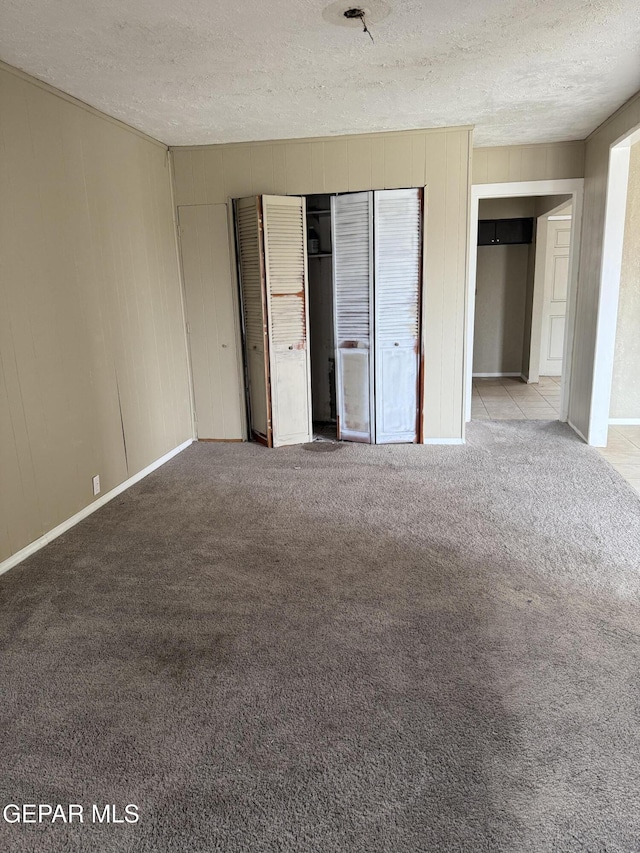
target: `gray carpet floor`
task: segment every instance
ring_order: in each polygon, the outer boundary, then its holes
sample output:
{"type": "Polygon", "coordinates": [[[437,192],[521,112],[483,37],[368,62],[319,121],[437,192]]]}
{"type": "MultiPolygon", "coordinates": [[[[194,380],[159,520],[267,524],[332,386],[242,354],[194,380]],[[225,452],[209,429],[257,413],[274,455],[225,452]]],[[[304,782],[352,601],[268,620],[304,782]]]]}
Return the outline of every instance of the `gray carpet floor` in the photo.
{"type": "Polygon", "coordinates": [[[474,422],[466,447],[357,446],[312,452],[300,447],[269,451],[257,445],[196,444],[0,580],[1,803],[58,803],[139,805],[138,824],[9,825],[0,820],[0,849],[8,851],[269,851],[321,853],[412,853],[416,851],[612,853],[640,851],[640,500],[604,460],[559,423],[533,422],[474,422]]]}

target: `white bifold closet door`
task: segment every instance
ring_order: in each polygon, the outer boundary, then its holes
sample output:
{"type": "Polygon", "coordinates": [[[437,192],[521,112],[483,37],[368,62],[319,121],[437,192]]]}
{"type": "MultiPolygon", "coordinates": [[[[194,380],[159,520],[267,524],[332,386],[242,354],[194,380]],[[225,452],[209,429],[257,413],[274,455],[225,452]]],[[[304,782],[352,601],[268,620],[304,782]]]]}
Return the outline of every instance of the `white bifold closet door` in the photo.
{"type": "Polygon", "coordinates": [[[372,326],[373,286],[373,192],[360,192],[331,197],[333,258],[334,323],[335,327],[337,435],[338,439],[371,443],[375,441],[374,432],[372,326]]]}
{"type": "Polygon", "coordinates": [[[418,189],[377,190],[374,194],[374,260],[375,282],[374,286],[375,418],[376,443],[418,442],[420,351],[420,320],[422,191],[418,189]]]}
{"type": "Polygon", "coordinates": [[[308,339],[308,297],[305,199],[297,197],[262,196],[241,199],[236,202],[237,235],[249,398],[251,430],[254,437],[273,447],[312,441],[310,361],[308,339]]]}
{"type": "Polygon", "coordinates": [[[338,438],[375,443],[418,442],[420,350],[420,309],[422,221],[422,189],[409,189],[353,193],[332,197],[332,222],[336,359],[336,394],[338,414],[338,438]]]}

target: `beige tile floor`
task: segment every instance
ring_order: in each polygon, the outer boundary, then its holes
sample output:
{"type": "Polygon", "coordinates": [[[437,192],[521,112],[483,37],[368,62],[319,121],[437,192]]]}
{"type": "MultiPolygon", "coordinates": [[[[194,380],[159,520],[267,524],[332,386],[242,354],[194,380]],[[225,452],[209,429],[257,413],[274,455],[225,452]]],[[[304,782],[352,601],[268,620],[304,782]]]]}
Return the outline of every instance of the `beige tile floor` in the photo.
{"type": "Polygon", "coordinates": [[[601,454],[627,481],[640,495],[640,426],[609,426],[607,448],[597,448],[601,454]]]}
{"type": "MultiPolygon", "coordinates": [[[[508,420],[539,419],[552,420],[558,418],[560,401],[560,377],[541,377],[538,384],[527,384],[518,378],[473,379],[472,420],[508,420]]],[[[628,482],[640,495],[640,426],[609,426],[607,448],[599,448],[599,452],[628,482]]]]}
{"type": "Polygon", "coordinates": [[[558,418],[560,401],[560,377],[540,377],[539,383],[527,384],[519,378],[504,377],[492,379],[474,379],[472,395],[472,419],[510,420],[537,419],[552,420],[558,418]]]}

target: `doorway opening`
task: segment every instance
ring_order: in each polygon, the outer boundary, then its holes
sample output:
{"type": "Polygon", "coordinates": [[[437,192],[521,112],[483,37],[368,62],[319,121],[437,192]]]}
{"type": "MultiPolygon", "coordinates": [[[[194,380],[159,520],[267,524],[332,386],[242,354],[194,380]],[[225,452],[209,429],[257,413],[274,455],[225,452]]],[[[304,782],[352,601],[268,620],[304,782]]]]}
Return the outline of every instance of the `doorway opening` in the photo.
{"type": "Polygon", "coordinates": [[[582,179],[473,186],[470,225],[469,286],[467,308],[465,407],[466,421],[478,419],[520,420],[567,419],[582,203],[582,179]]]}
{"type": "Polygon", "coordinates": [[[558,419],[567,304],[572,208],[570,195],[558,196],[480,199],[479,210],[473,364],[472,419],[558,419]]]}

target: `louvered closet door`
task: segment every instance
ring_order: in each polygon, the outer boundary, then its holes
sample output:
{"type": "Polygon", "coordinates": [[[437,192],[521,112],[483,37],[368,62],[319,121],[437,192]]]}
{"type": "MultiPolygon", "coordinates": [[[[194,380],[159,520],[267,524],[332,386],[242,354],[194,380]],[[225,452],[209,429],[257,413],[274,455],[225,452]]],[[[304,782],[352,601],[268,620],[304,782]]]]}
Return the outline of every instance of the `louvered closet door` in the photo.
{"type": "Polygon", "coordinates": [[[375,377],[376,443],[416,442],[418,438],[420,331],[421,237],[421,220],[422,214],[421,189],[375,191],[374,195],[375,295],[375,377]]]}
{"type": "Polygon", "coordinates": [[[308,300],[305,199],[297,197],[263,196],[262,201],[270,366],[273,445],[278,446],[312,441],[311,388],[310,359],[308,341],[308,300]]]}
{"type": "Polygon", "coordinates": [[[262,234],[260,226],[261,202],[260,197],[252,197],[237,200],[235,204],[239,270],[243,309],[245,352],[250,413],[251,436],[272,445],[270,404],[269,395],[267,322],[265,292],[262,234]]]}
{"type": "Polygon", "coordinates": [[[372,271],[373,257],[373,195],[370,191],[332,197],[333,280],[336,359],[336,398],[338,417],[338,439],[372,443],[374,433],[372,395],[372,325],[371,320],[373,275],[372,271]]]}

